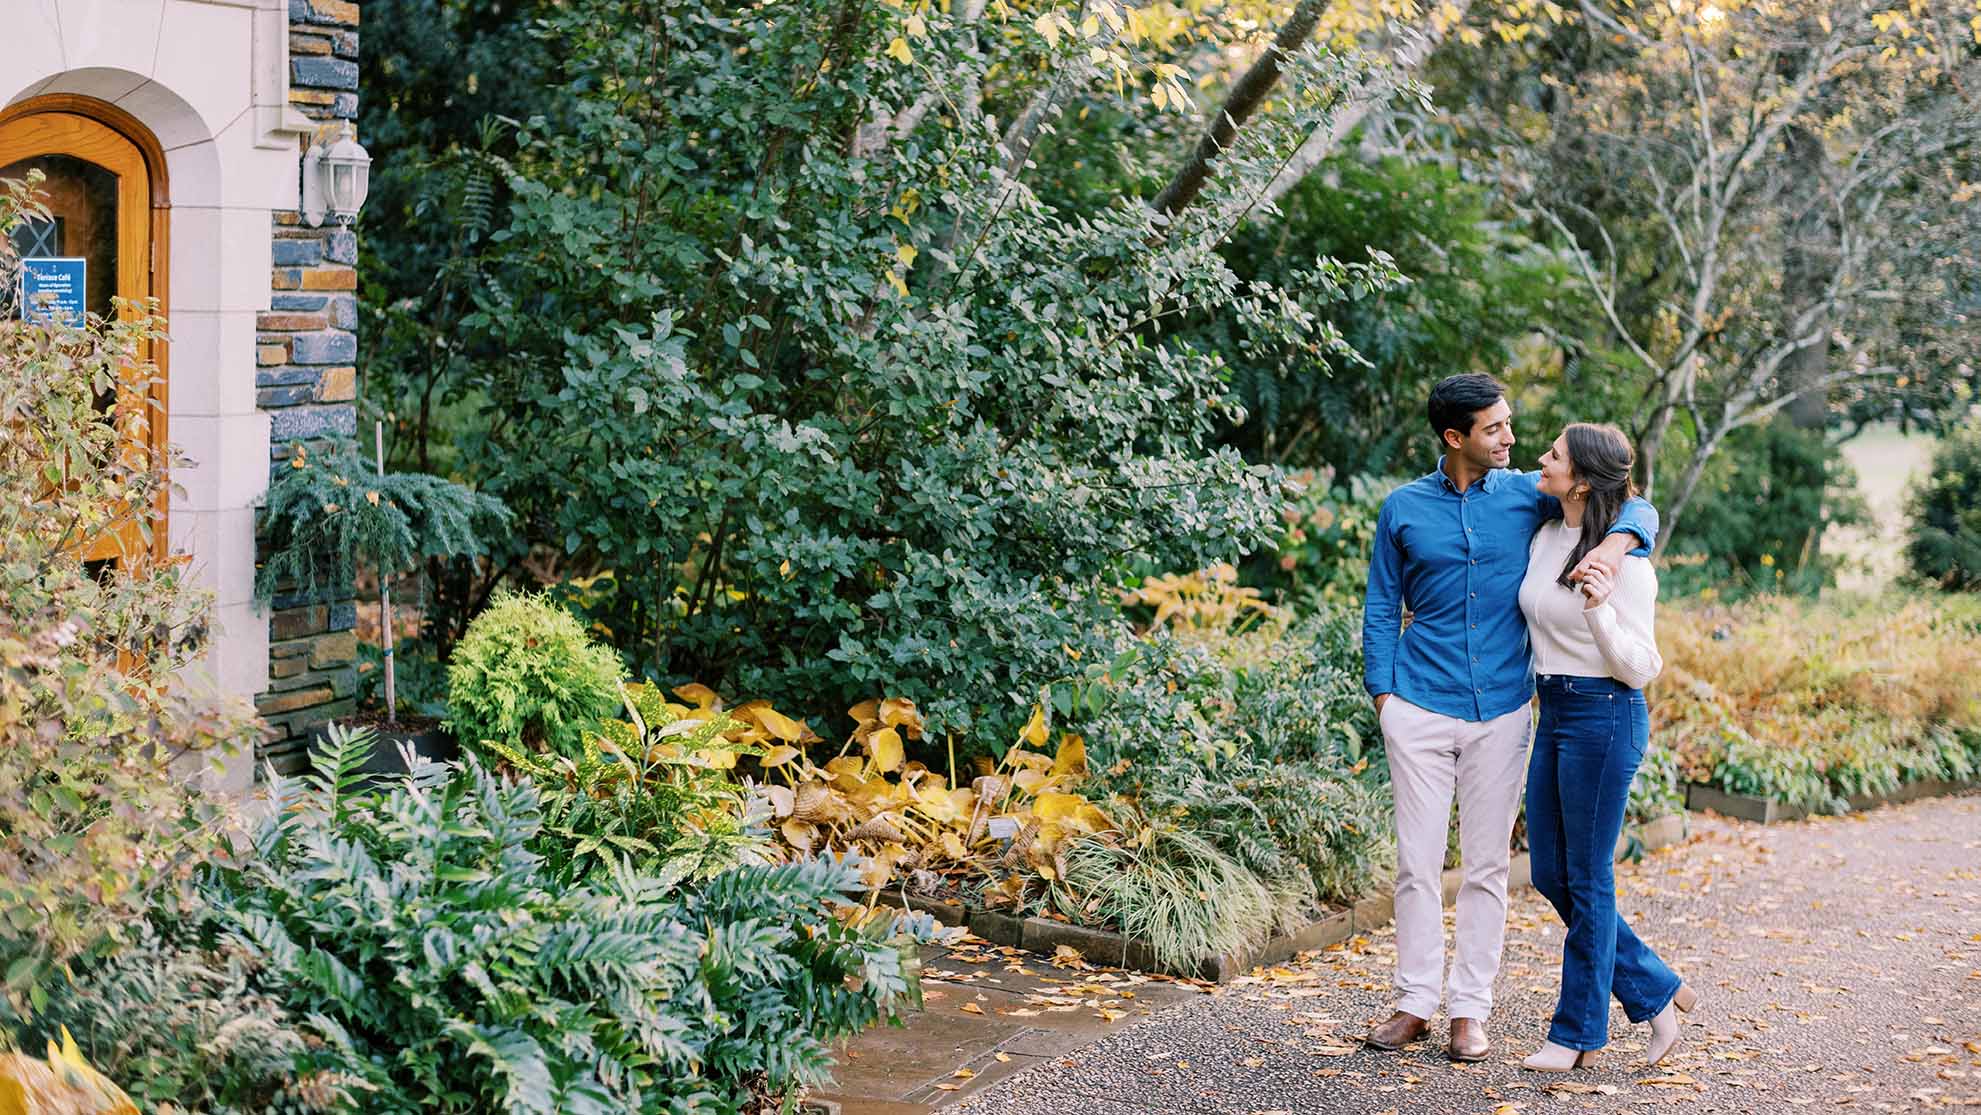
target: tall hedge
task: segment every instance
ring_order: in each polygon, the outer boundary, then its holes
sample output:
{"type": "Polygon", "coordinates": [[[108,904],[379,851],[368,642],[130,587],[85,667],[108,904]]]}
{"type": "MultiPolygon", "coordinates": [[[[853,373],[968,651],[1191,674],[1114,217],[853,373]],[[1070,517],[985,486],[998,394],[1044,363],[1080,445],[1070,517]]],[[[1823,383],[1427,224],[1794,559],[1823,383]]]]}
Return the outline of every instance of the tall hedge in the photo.
{"type": "MultiPolygon", "coordinates": [[[[1172,222],[1130,196],[1099,213],[1065,213],[1035,198],[1000,135],[1058,77],[1013,82],[1012,74],[1068,75],[1071,101],[1107,83],[1081,75],[1091,43],[1017,21],[974,29],[925,7],[799,0],[734,18],[715,4],[663,5],[597,0],[550,21],[577,103],[568,120],[524,122],[509,155],[466,156],[511,199],[477,260],[472,305],[443,345],[479,415],[450,436],[464,471],[518,512],[541,568],[579,582],[566,595],[611,635],[636,672],[832,711],[877,692],[914,698],[940,732],[1001,720],[1090,649],[1109,609],[1106,587],[1133,565],[1191,569],[1259,545],[1277,505],[1275,476],[1212,444],[1217,427],[1238,417],[1220,353],[1157,335],[1157,323],[1179,312],[1226,314],[1296,357],[1338,344],[1290,294],[1237,280],[1215,252],[1285,152],[1355,77],[1352,66],[1317,51],[1289,60],[1282,121],[1253,128],[1219,163],[1215,186],[1172,222]],[[909,135],[871,127],[927,95],[933,110],[909,135]]],[[[1332,286],[1387,282],[1387,268],[1321,262],[1332,286]]]]}

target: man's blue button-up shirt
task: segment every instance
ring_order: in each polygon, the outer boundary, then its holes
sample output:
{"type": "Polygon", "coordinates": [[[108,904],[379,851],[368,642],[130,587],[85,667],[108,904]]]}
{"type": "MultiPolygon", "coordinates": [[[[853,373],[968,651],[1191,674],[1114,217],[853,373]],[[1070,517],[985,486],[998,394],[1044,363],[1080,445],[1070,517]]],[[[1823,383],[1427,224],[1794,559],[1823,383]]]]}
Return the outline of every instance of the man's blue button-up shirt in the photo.
{"type": "MultiPolygon", "coordinates": [[[[1485,721],[1515,710],[1530,702],[1534,688],[1528,630],[1517,600],[1535,531],[1548,520],[1561,517],[1560,503],[1538,491],[1539,473],[1495,469],[1460,493],[1439,463],[1439,469],[1394,491],[1383,503],[1376,528],[1364,612],[1365,687],[1372,696],[1390,693],[1431,712],[1467,721],[1485,721]],[[1409,629],[1399,630],[1406,607],[1413,616],[1409,629]]],[[[1644,543],[1635,553],[1646,556],[1657,535],[1658,515],[1646,500],[1632,499],[1610,530],[1634,533],[1644,543]]]]}

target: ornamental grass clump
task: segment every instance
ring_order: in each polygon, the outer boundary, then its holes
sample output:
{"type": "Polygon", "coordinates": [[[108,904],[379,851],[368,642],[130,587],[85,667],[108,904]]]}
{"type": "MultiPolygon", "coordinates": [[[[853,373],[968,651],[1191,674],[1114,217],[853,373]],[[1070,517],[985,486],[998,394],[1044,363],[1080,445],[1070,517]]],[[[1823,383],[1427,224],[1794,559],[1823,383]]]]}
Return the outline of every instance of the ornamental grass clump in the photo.
{"type": "Polygon", "coordinates": [[[572,756],[582,755],[584,734],[620,712],[623,667],[616,652],[593,641],[573,616],[541,595],[501,592],[471,624],[455,649],[448,671],[448,704],[451,729],[467,748],[477,747],[485,740],[572,756]]]}
{"type": "Polygon", "coordinates": [[[1204,959],[1236,953],[1267,938],[1280,925],[1287,910],[1305,896],[1268,884],[1222,851],[1207,837],[1189,828],[1161,822],[1143,822],[1132,837],[1118,841],[1090,838],[1074,840],[1064,854],[1064,885],[1052,889],[1052,908],[1083,923],[1113,925],[1126,937],[1146,944],[1159,968],[1193,976],[1204,959]]]}

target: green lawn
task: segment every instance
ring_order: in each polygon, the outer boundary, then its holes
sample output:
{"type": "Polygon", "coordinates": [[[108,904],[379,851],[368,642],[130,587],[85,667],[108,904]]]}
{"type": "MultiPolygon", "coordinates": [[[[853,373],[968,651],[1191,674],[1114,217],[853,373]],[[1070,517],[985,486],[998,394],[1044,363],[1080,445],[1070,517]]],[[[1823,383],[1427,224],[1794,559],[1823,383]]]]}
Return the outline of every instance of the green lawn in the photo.
{"type": "Polygon", "coordinates": [[[1832,528],[1822,540],[1825,551],[1851,559],[1839,574],[1837,587],[1840,591],[1875,593],[1889,586],[1903,568],[1904,498],[1911,483],[1928,469],[1935,439],[1929,435],[1900,433],[1895,426],[1878,424],[1844,445],[1842,451],[1858,474],[1858,485],[1876,522],[1867,528],[1832,528]]]}

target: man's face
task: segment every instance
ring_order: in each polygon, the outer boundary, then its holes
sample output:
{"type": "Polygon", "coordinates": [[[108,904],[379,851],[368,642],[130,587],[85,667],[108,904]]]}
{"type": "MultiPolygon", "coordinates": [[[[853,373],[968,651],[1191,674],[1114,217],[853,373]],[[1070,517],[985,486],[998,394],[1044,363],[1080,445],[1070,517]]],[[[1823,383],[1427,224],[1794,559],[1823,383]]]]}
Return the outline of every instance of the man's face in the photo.
{"type": "Polygon", "coordinates": [[[1446,430],[1444,436],[1448,450],[1456,453],[1472,466],[1481,470],[1510,467],[1512,447],[1515,443],[1510,405],[1502,399],[1489,408],[1476,412],[1470,434],[1461,437],[1456,430],[1446,430]]]}

